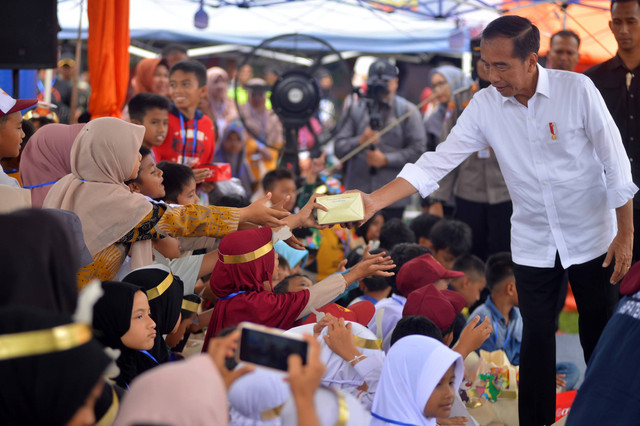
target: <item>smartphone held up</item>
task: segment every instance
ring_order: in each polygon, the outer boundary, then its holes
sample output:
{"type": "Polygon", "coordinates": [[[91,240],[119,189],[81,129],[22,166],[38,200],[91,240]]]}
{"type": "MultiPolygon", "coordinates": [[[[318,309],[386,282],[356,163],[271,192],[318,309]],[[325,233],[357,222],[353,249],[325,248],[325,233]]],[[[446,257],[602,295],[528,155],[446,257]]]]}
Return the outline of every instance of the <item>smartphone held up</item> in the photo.
{"type": "Polygon", "coordinates": [[[308,343],[300,336],[284,335],[282,330],[263,326],[247,322],[243,322],[238,325],[241,331],[240,343],[236,353],[237,362],[246,362],[264,367],[283,371],[287,371],[288,365],[287,361],[290,354],[297,354],[301,357],[303,364],[306,364],[308,353],[308,343]]]}

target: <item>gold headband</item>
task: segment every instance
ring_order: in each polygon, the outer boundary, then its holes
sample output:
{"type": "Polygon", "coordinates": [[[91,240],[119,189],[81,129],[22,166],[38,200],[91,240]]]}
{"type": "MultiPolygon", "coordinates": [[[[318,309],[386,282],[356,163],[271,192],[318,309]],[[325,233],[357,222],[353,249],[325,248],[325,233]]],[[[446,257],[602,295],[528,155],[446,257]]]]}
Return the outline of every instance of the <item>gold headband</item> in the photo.
{"type": "Polygon", "coordinates": [[[90,341],[92,334],[91,328],[87,324],[81,323],[72,323],[47,329],[24,332],[4,335],[0,335],[0,360],[5,360],[9,359],[43,354],[67,350],[80,346],[90,341]]]}
{"type": "Polygon", "coordinates": [[[153,288],[146,291],[147,296],[149,301],[154,299],[162,295],[170,286],[173,282],[174,278],[171,272],[158,286],[153,288]]]}
{"type": "Polygon", "coordinates": [[[372,340],[357,336],[353,336],[354,344],[358,347],[366,349],[381,349],[382,347],[382,339],[378,339],[372,340]]]}
{"type": "Polygon", "coordinates": [[[284,404],[281,404],[281,405],[274,407],[270,409],[262,410],[260,414],[261,416],[261,420],[264,421],[268,421],[276,418],[279,417],[282,411],[284,404]]]}
{"type": "Polygon", "coordinates": [[[245,254],[237,255],[222,255],[222,262],[225,264],[233,264],[246,263],[257,259],[261,257],[270,252],[273,248],[273,244],[270,240],[268,243],[261,247],[251,252],[245,254]]]}
{"type": "Polygon", "coordinates": [[[332,391],[336,395],[338,404],[338,418],[335,426],[346,426],[348,422],[349,418],[349,408],[345,399],[342,393],[336,389],[330,388],[326,388],[332,391]]]}
{"type": "Polygon", "coordinates": [[[112,402],[109,408],[105,414],[97,421],[96,426],[110,426],[114,422],[119,410],[119,400],[114,388],[112,388],[112,402]]]}
{"type": "Polygon", "coordinates": [[[199,303],[194,302],[184,299],[182,301],[181,309],[192,312],[197,312],[199,307],[199,303]]]}

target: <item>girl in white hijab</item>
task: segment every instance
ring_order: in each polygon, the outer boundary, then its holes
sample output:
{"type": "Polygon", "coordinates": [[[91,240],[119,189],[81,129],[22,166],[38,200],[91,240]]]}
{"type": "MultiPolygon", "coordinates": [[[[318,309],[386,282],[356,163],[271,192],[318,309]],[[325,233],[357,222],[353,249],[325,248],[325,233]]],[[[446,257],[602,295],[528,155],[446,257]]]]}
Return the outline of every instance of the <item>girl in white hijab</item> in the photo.
{"type": "Polygon", "coordinates": [[[228,396],[230,405],[231,424],[238,426],[282,426],[280,415],[284,404],[291,396],[291,391],[284,374],[260,368],[240,378],[230,387],[228,396]]]}
{"type": "MultiPolygon", "coordinates": [[[[320,387],[315,393],[314,398],[314,402],[321,426],[358,426],[369,425],[371,420],[371,416],[367,410],[360,404],[356,398],[347,393],[330,388],[320,387]]],[[[283,426],[296,426],[303,423],[298,423],[296,407],[292,397],[284,406],[281,414],[283,426]]]]}
{"type": "Polygon", "coordinates": [[[382,341],[363,325],[338,318],[333,318],[328,321],[321,321],[320,326],[316,324],[308,324],[290,329],[284,334],[314,334],[321,345],[321,361],[327,366],[320,385],[328,386],[347,392],[356,397],[366,409],[370,410],[380,378],[385,357],[385,353],[381,349],[382,341]],[[318,332],[323,323],[328,325],[318,332]],[[343,340],[346,336],[352,343],[343,340]]]}
{"type": "Polygon", "coordinates": [[[461,356],[433,338],[419,335],[411,335],[398,340],[389,351],[383,368],[382,375],[373,403],[371,425],[405,425],[436,426],[436,418],[445,418],[449,417],[456,393],[462,380],[464,370],[461,356]]]}
{"type": "Polygon", "coordinates": [[[345,322],[340,318],[335,324],[331,324],[322,330],[320,339],[322,345],[321,358],[327,369],[320,383],[325,386],[330,386],[344,391],[356,396],[366,409],[370,411],[380,378],[386,354],[381,349],[382,341],[376,338],[375,334],[361,324],[354,322],[345,322]],[[353,345],[350,352],[355,356],[341,354],[343,353],[333,345],[338,344],[335,340],[337,336],[335,332],[342,334],[340,330],[346,328],[350,332],[353,345]],[[350,327],[344,326],[350,323],[350,327]]]}

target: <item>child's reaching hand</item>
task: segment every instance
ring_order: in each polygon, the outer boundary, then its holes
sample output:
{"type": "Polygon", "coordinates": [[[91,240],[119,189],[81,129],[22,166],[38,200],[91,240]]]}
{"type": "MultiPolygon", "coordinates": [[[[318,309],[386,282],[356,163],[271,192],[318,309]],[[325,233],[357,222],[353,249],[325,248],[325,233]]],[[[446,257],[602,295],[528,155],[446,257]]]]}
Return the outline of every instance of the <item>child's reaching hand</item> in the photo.
{"type": "Polygon", "coordinates": [[[467,355],[481,347],[485,340],[487,340],[493,331],[489,318],[485,315],[485,319],[480,325],[480,316],[476,315],[462,331],[457,344],[454,349],[457,352],[461,354],[463,359],[465,359],[467,355]]]}
{"type": "Polygon", "coordinates": [[[385,256],[385,252],[373,255],[369,254],[369,247],[367,246],[364,251],[362,260],[349,270],[344,276],[344,278],[348,285],[354,282],[370,276],[380,276],[385,277],[394,275],[394,272],[388,272],[396,266],[390,256],[385,256]]]}
{"type": "Polygon", "coordinates": [[[284,210],[271,207],[267,207],[267,203],[271,198],[271,193],[267,193],[267,195],[246,207],[239,209],[239,222],[246,222],[261,226],[278,227],[286,225],[288,224],[282,220],[290,215],[290,213],[284,210]]]}
{"type": "Polygon", "coordinates": [[[192,168],[195,178],[196,184],[198,184],[202,183],[208,178],[211,176],[212,172],[210,169],[206,168],[192,168]]]}

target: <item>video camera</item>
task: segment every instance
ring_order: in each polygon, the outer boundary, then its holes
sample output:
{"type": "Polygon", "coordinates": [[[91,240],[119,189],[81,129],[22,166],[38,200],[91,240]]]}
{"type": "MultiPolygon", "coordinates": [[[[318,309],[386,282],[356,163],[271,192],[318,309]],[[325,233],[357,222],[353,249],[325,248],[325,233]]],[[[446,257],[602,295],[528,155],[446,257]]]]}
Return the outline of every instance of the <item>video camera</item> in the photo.
{"type": "Polygon", "coordinates": [[[367,82],[367,88],[363,97],[369,116],[369,127],[376,132],[383,128],[384,120],[384,115],[388,109],[389,106],[386,100],[387,95],[389,94],[388,81],[374,77],[369,79],[367,82]]]}

